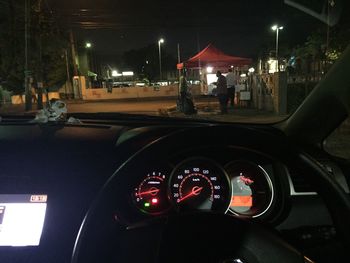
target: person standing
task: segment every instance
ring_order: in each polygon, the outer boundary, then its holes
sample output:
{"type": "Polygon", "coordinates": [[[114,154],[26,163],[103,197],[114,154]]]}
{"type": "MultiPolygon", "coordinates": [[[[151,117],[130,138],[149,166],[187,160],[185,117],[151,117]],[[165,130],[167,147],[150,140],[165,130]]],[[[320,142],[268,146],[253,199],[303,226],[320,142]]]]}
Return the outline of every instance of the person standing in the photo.
{"type": "Polygon", "coordinates": [[[235,94],[235,87],[237,84],[237,77],[233,72],[231,68],[229,68],[228,73],[226,76],[227,81],[228,97],[229,102],[230,100],[230,105],[233,109],[234,106],[235,94]]]}
{"type": "Polygon", "coordinates": [[[184,110],[186,99],[187,94],[188,90],[188,84],[186,76],[186,70],[184,69],[182,73],[183,73],[181,77],[180,76],[179,88],[180,94],[180,98],[181,108],[183,112],[184,110]]]}
{"type": "Polygon", "coordinates": [[[35,86],[31,84],[31,93],[32,101],[33,103],[37,103],[37,98],[36,93],[37,95],[36,88],[34,87],[35,86]]]}
{"type": "Polygon", "coordinates": [[[218,78],[216,83],[217,89],[217,94],[220,106],[221,115],[222,114],[226,114],[227,112],[227,82],[226,77],[222,75],[221,71],[217,71],[216,77],[217,76],[218,78]]]}

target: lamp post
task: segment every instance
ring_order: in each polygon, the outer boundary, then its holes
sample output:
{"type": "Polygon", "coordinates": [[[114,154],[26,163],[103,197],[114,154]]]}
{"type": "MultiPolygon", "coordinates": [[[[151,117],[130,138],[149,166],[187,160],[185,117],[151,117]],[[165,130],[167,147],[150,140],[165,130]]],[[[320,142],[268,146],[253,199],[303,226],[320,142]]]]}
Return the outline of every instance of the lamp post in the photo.
{"type": "Polygon", "coordinates": [[[160,81],[162,78],[162,72],[161,57],[161,44],[165,43],[164,42],[164,40],[162,37],[161,40],[160,38],[158,42],[159,56],[159,67],[160,77],[160,81]]]}
{"type": "Polygon", "coordinates": [[[92,54],[92,48],[93,46],[91,42],[86,42],[85,45],[87,57],[88,62],[87,67],[88,65],[88,70],[93,72],[95,71],[94,68],[94,64],[92,54]]]}
{"type": "Polygon", "coordinates": [[[86,49],[87,47],[88,49],[92,47],[92,44],[90,42],[86,42],[85,45],[86,49]]]}
{"type": "Polygon", "coordinates": [[[274,31],[276,31],[276,56],[277,64],[276,62],[277,67],[277,71],[279,71],[279,60],[278,56],[279,40],[279,30],[282,30],[284,26],[274,25],[270,28],[274,31]]]}

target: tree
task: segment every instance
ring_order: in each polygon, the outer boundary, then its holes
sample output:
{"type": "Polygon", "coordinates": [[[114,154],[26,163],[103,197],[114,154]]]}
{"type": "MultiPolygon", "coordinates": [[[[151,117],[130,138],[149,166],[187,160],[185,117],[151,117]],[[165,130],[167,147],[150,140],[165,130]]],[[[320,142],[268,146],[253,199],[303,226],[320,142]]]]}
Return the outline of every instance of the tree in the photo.
{"type": "Polygon", "coordinates": [[[21,40],[20,34],[23,35],[23,25],[21,31],[19,25],[24,23],[23,16],[17,16],[17,13],[24,12],[24,8],[15,1],[14,0],[0,1],[1,8],[0,6],[0,39],[2,40],[0,44],[0,79],[2,86],[17,93],[23,89],[23,71],[24,69],[23,64],[24,50],[22,45],[23,41],[23,37],[21,40]]]}
{"type": "Polygon", "coordinates": [[[328,47],[326,41],[326,33],[323,27],[312,33],[307,39],[307,41],[302,45],[298,46],[295,50],[294,54],[307,64],[314,63],[318,63],[323,66],[321,67],[323,72],[326,72],[330,67],[341,55],[350,42],[350,27],[349,22],[343,22],[329,29],[330,31],[330,37],[328,47]]]}
{"type": "MultiPolygon", "coordinates": [[[[51,12],[42,7],[42,0],[31,0],[30,12],[30,16],[29,61],[29,68],[35,82],[43,78],[44,82],[49,86],[57,85],[64,82],[66,78],[65,62],[62,58],[64,50],[68,47],[68,43],[67,39],[59,28],[51,12]]],[[[0,4],[0,80],[2,86],[16,94],[20,94],[24,92],[24,65],[25,61],[24,54],[24,1],[8,0],[2,0],[0,4]]]]}

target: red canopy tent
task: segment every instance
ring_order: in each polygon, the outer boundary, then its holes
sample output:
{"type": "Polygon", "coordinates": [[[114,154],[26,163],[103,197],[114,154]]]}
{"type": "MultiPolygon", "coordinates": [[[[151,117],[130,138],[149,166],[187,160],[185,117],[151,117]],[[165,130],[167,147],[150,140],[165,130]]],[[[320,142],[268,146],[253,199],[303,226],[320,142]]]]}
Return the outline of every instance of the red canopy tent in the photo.
{"type": "Polygon", "coordinates": [[[250,58],[246,58],[231,56],[224,53],[211,44],[209,44],[206,48],[201,51],[196,55],[192,57],[188,60],[184,62],[177,64],[177,69],[190,68],[194,69],[203,67],[212,66],[218,68],[227,68],[231,66],[244,66],[249,65],[253,62],[250,58]]]}

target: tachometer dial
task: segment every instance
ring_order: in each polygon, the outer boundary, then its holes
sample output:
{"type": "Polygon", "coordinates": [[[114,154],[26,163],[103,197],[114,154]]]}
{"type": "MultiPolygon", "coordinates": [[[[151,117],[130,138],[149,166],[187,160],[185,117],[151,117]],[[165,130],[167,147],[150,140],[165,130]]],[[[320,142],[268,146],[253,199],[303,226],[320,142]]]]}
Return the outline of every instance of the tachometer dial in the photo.
{"type": "Polygon", "coordinates": [[[139,184],[139,186],[134,189],[133,197],[138,208],[142,211],[146,213],[153,214],[158,214],[163,212],[169,208],[169,204],[167,196],[166,177],[167,176],[160,172],[153,172],[148,174],[146,178],[139,184]]]}
{"type": "Polygon", "coordinates": [[[215,163],[207,159],[201,158],[196,158],[184,161],[175,168],[171,176],[170,183],[170,195],[177,208],[183,210],[225,211],[226,211],[228,207],[230,199],[230,188],[228,178],[223,169],[215,163]]]}
{"type": "Polygon", "coordinates": [[[265,213],[271,205],[274,195],[274,189],[270,178],[266,171],[259,165],[246,161],[236,161],[228,164],[225,168],[231,180],[232,192],[232,196],[230,206],[230,211],[236,215],[250,217],[258,217],[265,213]]]}

